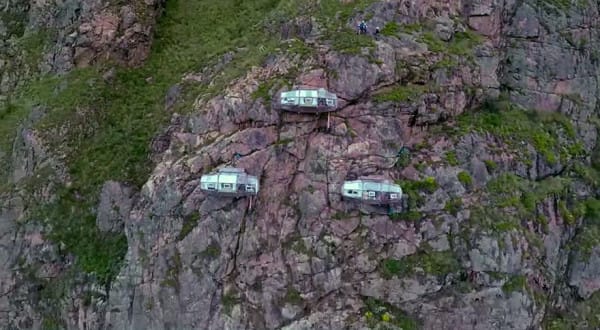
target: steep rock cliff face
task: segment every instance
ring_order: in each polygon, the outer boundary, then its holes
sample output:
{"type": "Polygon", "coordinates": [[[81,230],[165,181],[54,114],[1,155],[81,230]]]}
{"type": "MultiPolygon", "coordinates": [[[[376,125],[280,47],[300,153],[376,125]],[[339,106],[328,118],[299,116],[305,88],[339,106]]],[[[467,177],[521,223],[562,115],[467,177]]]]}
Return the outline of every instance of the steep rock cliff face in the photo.
{"type": "MultiPolygon", "coordinates": [[[[57,154],[38,127],[51,109],[47,103],[35,104],[30,83],[44,77],[64,74],[75,68],[112,63],[125,66],[139,66],[148,55],[156,19],[162,8],[161,1],[135,1],[124,4],[113,1],[28,1],[12,0],[3,5],[0,20],[0,36],[2,40],[0,55],[0,157],[2,185],[0,192],[0,244],[2,248],[0,254],[0,297],[1,307],[0,328],[51,328],[62,323],[59,317],[72,318],[66,300],[69,296],[80,297],[94,290],[77,288],[77,282],[86,287],[95,287],[94,280],[83,276],[68,276],[75,281],[52,286],[69,269],[72,258],[64,258],[61,244],[51,244],[44,226],[28,221],[39,206],[56,198],[56,188],[69,181],[69,173],[62,154],[57,154]],[[57,316],[58,321],[50,317],[43,318],[39,314],[57,316]],[[22,101],[17,106],[15,100],[22,101]]],[[[127,194],[117,196],[114,189],[107,191],[121,204],[126,203],[127,194]]],[[[86,317],[81,316],[76,325],[86,324],[86,317]]],[[[102,230],[103,217],[100,211],[98,218],[102,230]]],[[[97,308],[92,308],[89,313],[97,313],[97,308]]]]}
{"type": "MultiPolygon", "coordinates": [[[[299,38],[279,45],[260,64],[214,93],[194,91],[219,80],[245,51],[237,48],[198,72],[188,72],[180,83],[166,90],[165,108],[190,110],[173,116],[169,126],[152,141],[153,170],[139,191],[127,184],[111,181],[102,184],[92,220],[102,232],[127,235],[127,252],[115,278],[102,281],[99,275],[81,272],[72,254],[66,253],[41,220],[62,214],[35,214],[33,200],[52,201],[58,187],[68,182],[70,173],[34,130],[22,131],[13,151],[13,181],[28,182],[4,194],[1,218],[3,241],[2,307],[4,327],[136,329],[340,329],[385,328],[464,329],[597,328],[600,272],[595,265],[600,257],[596,165],[598,80],[598,4],[594,2],[530,1],[491,1],[427,2],[370,2],[365,6],[324,1],[321,8],[310,1],[298,3],[297,14],[281,5],[262,23],[284,39],[299,38]],[[339,192],[343,179],[370,174],[384,175],[401,183],[407,199],[400,213],[362,206],[341,200],[339,192]],[[263,188],[256,199],[206,197],[199,189],[199,175],[222,165],[236,165],[259,177],[263,188]],[[328,117],[279,112],[276,108],[277,93],[294,84],[328,88],[341,98],[341,109],[328,117]],[[365,17],[384,32],[378,37],[352,35],[356,20],[365,17]],[[29,169],[47,159],[51,162],[50,181],[35,182],[42,173],[29,169]],[[333,7],[353,14],[322,17],[333,7]],[[410,148],[410,158],[398,158],[401,146],[410,148]],[[353,6],[364,10],[346,11],[353,6]]],[[[129,55],[148,47],[144,42],[125,53],[113,42],[124,23],[91,5],[93,15],[77,28],[79,38],[99,37],[82,50],[66,45],[66,61],[54,54],[56,72],[91,63],[106,53],[132,65],[129,55]]]]}

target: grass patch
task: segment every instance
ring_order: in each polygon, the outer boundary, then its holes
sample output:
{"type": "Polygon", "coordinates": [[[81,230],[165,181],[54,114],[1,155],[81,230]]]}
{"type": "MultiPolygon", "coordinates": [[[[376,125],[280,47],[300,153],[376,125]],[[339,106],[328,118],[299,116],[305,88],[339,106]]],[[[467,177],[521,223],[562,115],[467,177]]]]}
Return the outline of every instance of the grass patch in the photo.
{"type": "Polygon", "coordinates": [[[448,45],[448,53],[459,56],[471,56],[473,51],[474,47],[482,43],[483,43],[483,38],[479,35],[469,30],[465,30],[467,31],[455,33],[453,37],[450,41],[448,45]]]}
{"type": "Polygon", "coordinates": [[[460,183],[466,188],[470,187],[472,184],[472,178],[468,172],[462,171],[457,174],[457,177],[460,183]]]}
{"type": "Polygon", "coordinates": [[[536,182],[533,182],[519,177],[513,174],[503,174],[487,183],[487,190],[491,199],[498,208],[511,207],[524,216],[534,211],[537,204],[550,196],[567,197],[572,181],[570,178],[552,177],[536,182]]]}
{"type": "Polygon", "coordinates": [[[458,213],[462,208],[463,202],[462,204],[462,199],[458,197],[454,197],[447,201],[443,209],[454,216],[456,216],[458,213]]]}
{"type": "Polygon", "coordinates": [[[332,219],[337,220],[345,220],[350,218],[352,216],[346,212],[336,211],[337,212],[332,215],[332,219]]]}
{"type": "Polygon", "coordinates": [[[289,87],[293,84],[288,81],[294,79],[293,73],[285,76],[281,76],[275,77],[261,83],[255,91],[250,95],[253,100],[261,99],[267,105],[269,105],[273,98],[272,91],[275,87],[279,87],[285,85],[289,87]]]}
{"type": "Polygon", "coordinates": [[[24,63],[32,69],[36,70],[38,65],[41,61],[43,57],[43,51],[51,37],[52,31],[34,31],[26,33],[18,40],[16,44],[23,52],[23,59],[24,63]]]}
{"type": "Polygon", "coordinates": [[[292,138],[282,138],[284,139],[279,139],[273,144],[276,146],[284,146],[288,144],[293,142],[295,140],[292,138]]]}
{"type": "Polygon", "coordinates": [[[502,289],[503,290],[506,295],[515,291],[520,291],[525,289],[526,280],[525,276],[521,275],[515,275],[510,278],[503,284],[502,289]]]}
{"type": "Polygon", "coordinates": [[[287,290],[285,297],[285,302],[295,305],[300,305],[303,303],[303,299],[300,294],[295,288],[291,287],[290,286],[287,290]]]}
{"type": "Polygon", "coordinates": [[[299,254],[309,255],[309,256],[313,254],[312,250],[308,247],[306,245],[303,238],[299,238],[291,242],[290,246],[292,250],[299,254]]]}
{"type": "Polygon", "coordinates": [[[419,322],[400,309],[388,303],[383,302],[369,296],[365,301],[365,308],[363,309],[363,313],[370,328],[374,328],[380,325],[379,329],[385,329],[386,324],[391,324],[404,330],[415,330],[419,328],[419,322]]]}
{"type": "Polygon", "coordinates": [[[417,221],[423,218],[423,214],[417,211],[411,210],[409,211],[401,212],[397,213],[393,213],[389,215],[390,220],[395,221],[402,221],[400,220],[409,221],[417,221]]]}
{"type": "Polygon", "coordinates": [[[268,81],[260,84],[256,91],[254,91],[251,95],[251,96],[253,100],[262,99],[265,103],[269,103],[271,100],[271,96],[270,92],[273,86],[275,81],[268,81]]]}
{"type": "Polygon", "coordinates": [[[28,18],[25,10],[21,11],[17,7],[15,11],[11,11],[12,7],[8,7],[0,13],[0,20],[5,28],[7,35],[19,38],[24,34],[28,18]]]}
{"type": "Polygon", "coordinates": [[[418,23],[411,23],[409,24],[405,24],[401,26],[402,33],[403,32],[409,34],[411,34],[417,32],[421,32],[423,29],[424,28],[422,24],[418,23]]]}
{"type": "Polygon", "coordinates": [[[600,292],[597,292],[586,300],[578,300],[571,304],[569,304],[567,308],[560,310],[551,310],[551,313],[547,313],[543,323],[545,329],[552,330],[575,329],[595,329],[600,328],[600,312],[598,308],[600,304],[600,292]]]}
{"type": "Polygon", "coordinates": [[[459,270],[461,266],[455,256],[451,251],[445,251],[441,252],[435,251],[422,251],[412,255],[406,256],[399,260],[393,259],[385,259],[380,266],[381,273],[384,278],[389,279],[395,276],[402,277],[408,276],[414,272],[415,268],[421,268],[425,273],[437,276],[445,275],[459,270]]]}
{"type": "Polygon", "coordinates": [[[426,177],[426,178],[420,181],[414,181],[413,183],[413,187],[418,190],[424,191],[431,194],[435,192],[439,187],[434,177],[426,177]]]}
{"type": "Polygon", "coordinates": [[[380,32],[382,35],[389,36],[394,36],[399,32],[400,28],[398,24],[394,21],[390,21],[392,22],[387,22],[381,30],[380,32]]]}
{"type": "Polygon", "coordinates": [[[484,163],[488,172],[491,173],[492,173],[496,170],[498,166],[497,163],[492,160],[484,160],[484,163]]]}
{"type": "Polygon", "coordinates": [[[222,295],[221,300],[221,305],[223,306],[223,310],[227,315],[231,315],[231,312],[234,306],[240,303],[240,299],[237,296],[236,292],[227,292],[222,295]]]}
{"type": "MultiPolygon", "coordinates": [[[[410,151],[408,148],[402,147],[398,152],[396,155],[396,161],[394,165],[396,168],[401,169],[409,165],[411,161],[411,156],[410,151]]],[[[393,145],[392,148],[396,149],[397,147],[394,143],[394,147],[393,145]]]]}
{"type": "Polygon", "coordinates": [[[439,38],[437,36],[434,32],[430,31],[423,32],[420,37],[419,40],[427,45],[429,51],[437,53],[443,53],[465,57],[472,57],[473,48],[483,42],[483,38],[479,35],[469,30],[462,32],[458,32],[447,42],[445,42],[439,38]]]}
{"type": "Polygon", "coordinates": [[[571,191],[573,182],[572,178],[558,177],[551,177],[538,181],[527,180],[510,173],[505,173],[490,181],[486,186],[487,194],[487,199],[482,205],[471,208],[470,222],[472,227],[477,226],[486,228],[496,233],[500,233],[513,230],[521,230],[522,221],[530,221],[546,232],[548,228],[548,218],[537,208],[540,203],[549,198],[558,198],[558,208],[566,224],[570,224],[584,216],[585,211],[584,202],[575,199],[571,191]]]}
{"type": "Polygon", "coordinates": [[[65,325],[63,321],[59,318],[48,317],[44,317],[42,320],[42,327],[43,329],[52,330],[57,330],[64,329],[65,325]]]}
{"type": "Polygon", "coordinates": [[[295,39],[294,39],[287,44],[287,49],[288,53],[290,53],[300,55],[301,58],[306,58],[314,54],[315,50],[311,47],[309,47],[306,43],[301,40],[295,39]]]}
{"type": "Polygon", "coordinates": [[[576,251],[580,253],[581,257],[585,260],[588,260],[591,255],[592,251],[595,247],[600,246],[600,201],[596,199],[589,199],[584,202],[585,210],[583,227],[576,235],[573,246],[576,251]]]}
{"type": "Polygon", "coordinates": [[[438,69],[442,68],[445,69],[449,69],[454,68],[458,66],[458,61],[454,58],[447,56],[446,56],[434,64],[432,68],[434,69],[438,69]]]}
{"type": "Polygon", "coordinates": [[[0,108],[0,149],[1,149],[8,153],[11,150],[14,137],[17,128],[20,122],[27,114],[28,108],[20,104],[13,103],[10,100],[0,108]]]}
{"type": "Polygon", "coordinates": [[[409,102],[416,101],[418,97],[427,92],[428,88],[427,86],[408,84],[410,85],[399,85],[388,91],[377,94],[373,98],[375,102],[409,102]]]}
{"type": "Polygon", "coordinates": [[[420,41],[426,44],[427,46],[429,51],[433,52],[440,53],[444,52],[447,48],[447,44],[437,37],[434,32],[428,31],[424,32],[421,36],[420,41]]]}
{"type": "Polygon", "coordinates": [[[82,270],[93,275],[103,285],[109,284],[119,270],[127,249],[127,239],[125,234],[105,233],[98,230],[96,226],[96,217],[91,211],[97,203],[77,198],[73,191],[61,190],[56,194],[57,198],[55,202],[40,207],[33,215],[33,219],[42,219],[50,230],[46,235],[51,240],[64,246],[63,251],[77,256],[76,265],[82,270]]]}
{"type": "Polygon", "coordinates": [[[166,287],[171,287],[177,290],[179,289],[179,276],[182,268],[182,264],[180,255],[177,249],[174,254],[170,259],[168,263],[169,267],[161,283],[161,286],[166,287]]]}
{"type": "Polygon", "coordinates": [[[408,212],[404,212],[400,214],[400,218],[408,220],[413,219],[420,219],[420,213],[416,212],[417,209],[424,204],[425,199],[424,194],[432,194],[438,189],[438,185],[434,177],[428,177],[420,181],[407,181],[400,180],[396,181],[396,184],[400,185],[404,194],[408,196],[408,212]]]}
{"type": "Polygon", "coordinates": [[[452,166],[456,166],[459,165],[458,158],[457,160],[456,152],[452,151],[450,151],[446,153],[445,157],[448,164],[452,166]]]}
{"type": "MultiPolygon", "coordinates": [[[[33,105],[30,101],[29,90],[26,87],[17,89],[12,96],[9,91],[7,101],[0,104],[0,149],[8,153],[10,152],[17,128],[30,111],[33,105]]],[[[44,48],[49,38],[49,32],[27,32],[16,40],[16,48],[22,51],[22,63],[15,60],[13,70],[23,70],[23,64],[32,71],[27,75],[23,75],[19,78],[22,83],[33,79],[36,74],[37,67],[42,58],[44,48]]],[[[10,62],[15,59],[9,59],[10,62]]],[[[23,84],[25,87],[29,84],[23,84]]]]}
{"type": "Polygon", "coordinates": [[[182,227],[178,236],[178,241],[180,241],[184,239],[196,226],[200,218],[200,215],[198,211],[194,211],[193,213],[185,217],[183,223],[182,227]]]}
{"type": "Polygon", "coordinates": [[[575,130],[570,120],[562,114],[556,113],[549,114],[520,109],[502,100],[494,100],[488,102],[478,111],[463,114],[457,118],[458,127],[456,132],[461,135],[473,132],[490,133],[500,138],[510,146],[517,150],[523,149],[522,141],[531,144],[542,156],[550,164],[574,158],[582,155],[584,151],[580,142],[576,140],[575,130]]]}
{"type": "Polygon", "coordinates": [[[381,267],[382,267],[382,272],[385,278],[390,279],[395,275],[397,275],[407,273],[407,271],[405,267],[400,260],[392,259],[388,259],[384,260],[381,267]]]}
{"type": "Polygon", "coordinates": [[[315,16],[326,32],[324,34],[324,39],[329,40],[336,51],[349,54],[360,54],[363,48],[375,48],[375,43],[372,37],[368,35],[357,35],[353,25],[351,30],[347,25],[351,18],[363,13],[363,18],[368,20],[368,15],[364,15],[367,7],[375,1],[373,0],[356,0],[345,2],[337,0],[323,0],[318,2],[318,7],[315,16]]]}
{"type": "Polygon", "coordinates": [[[341,32],[336,33],[330,37],[332,41],[332,45],[333,49],[341,53],[350,54],[356,55],[361,54],[363,48],[375,48],[375,41],[368,35],[357,34],[353,31],[349,29],[346,29],[341,32]]]}
{"type": "Polygon", "coordinates": [[[221,250],[219,245],[215,242],[210,242],[212,243],[208,245],[206,249],[201,252],[201,255],[205,257],[214,258],[212,259],[217,258],[220,256],[221,250]]]}
{"type": "MultiPolygon", "coordinates": [[[[349,1],[329,0],[323,0],[319,2],[317,18],[325,27],[329,31],[336,31],[345,26],[353,16],[360,14],[364,14],[367,7],[371,4],[375,2],[375,0],[353,0],[349,1]]],[[[296,1],[290,0],[293,4],[296,1]]],[[[369,20],[365,15],[364,19],[369,20]]]]}
{"type": "Polygon", "coordinates": [[[542,6],[543,8],[550,9],[548,6],[552,7],[553,11],[558,14],[564,13],[560,11],[568,10],[574,8],[585,8],[589,1],[583,0],[536,0],[538,5],[542,6]]]}

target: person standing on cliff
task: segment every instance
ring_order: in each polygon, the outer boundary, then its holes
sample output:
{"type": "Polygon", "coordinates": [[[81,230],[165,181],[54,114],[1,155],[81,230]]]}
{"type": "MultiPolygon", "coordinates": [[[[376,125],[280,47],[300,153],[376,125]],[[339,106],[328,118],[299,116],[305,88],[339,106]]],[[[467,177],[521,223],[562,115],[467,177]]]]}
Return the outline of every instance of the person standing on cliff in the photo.
{"type": "Polygon", "coordinates": [[[366,34],[367,32],[367,25],[365,21],[363,19],[358,25],[358,30],[359,28],[358,34],[366,34]]]}

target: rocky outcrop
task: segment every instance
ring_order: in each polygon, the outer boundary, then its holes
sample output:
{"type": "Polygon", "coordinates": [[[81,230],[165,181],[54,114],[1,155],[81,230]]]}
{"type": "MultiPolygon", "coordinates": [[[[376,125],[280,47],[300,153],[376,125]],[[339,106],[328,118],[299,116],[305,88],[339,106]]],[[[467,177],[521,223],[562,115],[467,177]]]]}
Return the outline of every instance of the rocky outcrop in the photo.
{"type": "MultiPolygon", "coordinates": [[[[597,241],[585,241],[582,233],[591,215],[587,200],[596,196],[589,156],[598,140],[593,118],[600,93],[597,84],[597,4],[564,6],[550,1],[524,2],[486,0],[450,3],[394,1],[376,2],[343,24],[350,29],[364,14],[372,26],[388,27],[377,39],[351,39],[348,45],[331,39],[320,20],[301,17],[283,24],[280,36],[306,38],[313,52],[305,58],[281,51],[210,97],[195,94],[191,112],[173,115],[171,125],[151,143],[153,171],[138,193],[135,187],[114,181],[104,182],[98,201],[89,201],[99,233],[127,236],[127,253],[115,279],[98,286],[94,274],[66,276],[73,259],[60,252],[61,244],[50,244],[37,223],[14,228],[24,217],[24,194],[2,194],[0,214],[0,262],[5,265],[0,286],[1,326],[23,328],[165,329],[362,329],[380,326],[402,329],[528,329],[574,321],[578,328],[595,327],[592,305],[600,290],[597,241]],[[375,207],[369,208],[341,199],[340,186],[346,178],[381,174],[402,184],[406,200],[401,212],[375,207]],[[199,175],[225,165],[235,165],[260,178],[262,188],[257,198],[223,198],[205,195],[199,188],[199,175]],[[276,110],[276,95],[290,85],[325,87],[340,96],[341,109],[328,115],[297,115],[276,110]],[[584,242],[589,251],[568,251],[574,242],[584,242]],[[409,157],[400,163],[397,152],[408,146],[409,157]],[[69,289],[48,284],[53,281],[69,289]]],[[[134,67],[146,57],[151,33],[151,18],[158,3],[147,1],[137,6],[120,7],[85,1],[79,8],[64,4],[61,16],[51,15],[35,4],[28,14],[64,28],[46,61],[47,72],[63,72],[108,58],[134,67]]],[[[21,184],[46,165],[61,168],[32,131],[24,129],[14,143],[12,183],[21,184]]],[[[165,108],[172,112],[187,92],[186,84],[211,84],[236,57],[234,52],[225,54],[214,67],[191,73],[165,91],[165,108]]],[[[45,201],[57,196],[52,185],[33,191],[45,201]]],[[[341,27],[334,36],[349,38],[341,27]]],[[[69,182],[63,169],[58,181],[69,182]]]]}
{"type": "Polygon", "coordinates": [[[149,54],[155,21],[163,5],[162,0],[135,1],[121,6],[117,3],[93,0],[83,0],[59,2],[49,1],[26,1],[16,0],[7,3],[0,18],[0,37],[3,41],[0,47],[0,95],[4,101],[14,89],[39,73],[65,73],[74,68],[86,67],[95,63],[108,62],[130,66],[139,66],[149,54]]]}
{"type": "Polygon", "coordinates": [[[113,61],[120,64],[134,66],[141,64],[148,57],[154,24],[162,4],[160,0],[152,1],[140,1],[121,6],[100,1],[83,1],[69,2],[59,5],[48,3],[37,3],[32,6],[29,13],[32,29],[38,28],[42,26],[51,26],[57,29],[56,41],[49,52],[45,56],[43,71],[47,71],[60,73],[68,71],[74,67],[85,67],[99,61],[113,61]],[[59,14],[53,15],[56,10],[59,14]]]}
{"type": "Polygon", "coordinates": [[[125,219],[128,218],[132,205],[132,189],[124,186],[120,183],[111,181],[104,184],[101,194],[96,218],[97,226],[101,231],[110,232],[122,232],[123,230],[125,219]]]}
{"type": "MultiPolygon", "coordinates": [[[[116,2],[94,1],[28,1],[12,0],[2,5],[0,16],[0,119],[2,123],[0,130],[0,162],[2,166],[0,190],[0,305],[0,328],[50,328],[62,325],[61,319],[68,319],[70,327],[100,327],[103,313],[101,300],[106,296],[106,288],[99,288],[92,276],[68,274],[74,258],[64,255],[65,242],[52,242],[47,224],[31,220],[44,211],[43,205],[57,200],[60,188],[71,183],[64,157],[51,148],[37,127],[50,109],[43,104],[14,104],[16,96],[28,88],[28,82],[37,79],[39,74],[64,74],[74,68],[109,62],[115,65],[138,66],[148,57],[155,23],[163,4],[159,1],[135,1],[119,7],[116,2]],[[9,127],[22,112],[26,110],[25,120],[13,127],[9,127]],[[11,128],[15,131],[14,138],[8,136],[11,128]],[[66,297],[72,298],[69,304],[66,297]]],[[[132,190],[115,182],[106,184],[105,193],[97,208],[99,229],[122,235],[124,218],[129,216],[132,190]]]]}
{"type": "MultiPolygon", "coordinates": [[[[196,106],[196,115],[190,116],[188,129],[175,133],[168,151],[143,190],[139,208],[132,212],[128,234],[130,246],[126,264],[114,288],[113,301],[118,307],[108,316],[115,329],[129,325],[160,328],[171,325],[188,329],[205,323],[207,328],[276,328],[297,329],[344,326],[359,328],[370,323],[364,300],[370,298],[405,310],[424,328],[526,328],[542,322],[547,304],[539,300],[539,296],[551,297],[553,283],[559,280],[569,258],[562,250],[572,233],[563,229],[566,221],[548,199],[538,205],[549,218],[547,234],[541,236],[543,246],[535,247],[524,229],[499,234],[482,227],[467,207],[483,197],[459,179],[461,171],[470,173],[475,187],[482,189],[502,171],[519,171],[530,166],[497,156],[482,146],[497,144],[491,136],[467,136],[455,147],[460,169],[428,165],[413,178],[433,177],[439,186],[420,209],[419,222],[392,222],[388,217],[361,213],[339,198],[339,184],[349,175],[365,175],[384,172],[393,177],[403,175],[392,169],[399,146],[424,140],[413,125],[435,123],[460,114],[481,100],[467,95],[495,95],[502,84],[517,87],[518,83],[509,79],[514,64],[506,58],[522,56],[496,46],[514,30],[523,9],[487,4],[472,5],[470,24],[490,39],[476,51],[475,62],[449,70],[431,70],[436,62],[421,45],[399,44],[404,39],[384,38],[377,41],[373,54],[376,64],[359,55],[342,55],[330,50],[325,54],[325,71],[302,72],[295,83],[327,86],[343,98],[344,106],[330,117],[330,131],[323,132],[325,120],[277,112],[248,96],[258,87],[257,81],[271,80],[297,65],[284,58],[255,71],[229,87],[222,96],[196,106]],[[262,178],[264,189],[257,201],[220,199],[205,196],[197,187],[197,177],[209,168],[231,162],[236,151],[243,155],[235,164],[262,178]],[[371,98],[386,86],[411,81],[421,74],[441,88],[406,102],[377,103],[371,98]],[[453,197],[459,195],[464,204],[456,215],[444,214],[453,197]],[[181,236],[189,213],[199,217],[195,228],[181,236]],[[406,71],[398,70],[397,62],[414,62],[420,55],[424,60],[406,71]],[[510,20],[496,30],[481,22],[488,19],[510,20]],[[158,275],[169,282],[146,280],[148,274],[158,275]],[[157,236],[154,222],[157,216],[164,227],[157,236]],[[140,264],[141,254],[150,254],[147,265],[140,264]],[[485,164],[488,159],[496,159],[494,170],[485,164]],[[179,216],[167,211],[182,206],[179,216]],[[513,11],[516,21],[504,16],[513,11]],[[191,315],[181,319],[167,315],[191,315]]],[[[450,143],[429,134],[432,161],[453,148],[450,143]]],[[[561,172],[538,165],[523,173],[534,181],[561,172]]],[[[583,120],[579,136],[584,141],[595,141],[595,131],[583,120]]],[[[395,19],[376,4],[372,21],[395,19]]],[[[416,153],[414,165],[429,160],[423,150],[416,153]]],[[[535,108],[515,95],[512,101],[535,108]]],[[[388,307],[392,319],[400,320],[401,316],[388,307]]],[[[587,90],[597,97],[592,83],[587,90]]],[[[566,102],[564,112],[572,113],[566,102]]],[[[577,108],[583,114],[590,108],[577,108]]]]}
{"type": "Polygon", "coordinates": [[[586,258],[580,257],[574,264],[571,269],[571,275],[568,284],[576,288],[579,296],[584,299],[588,299],[594,293],[600,290],[600,272],[598,269],[598,249],[597,247],[592,251],[591,255],[586,258]]]}

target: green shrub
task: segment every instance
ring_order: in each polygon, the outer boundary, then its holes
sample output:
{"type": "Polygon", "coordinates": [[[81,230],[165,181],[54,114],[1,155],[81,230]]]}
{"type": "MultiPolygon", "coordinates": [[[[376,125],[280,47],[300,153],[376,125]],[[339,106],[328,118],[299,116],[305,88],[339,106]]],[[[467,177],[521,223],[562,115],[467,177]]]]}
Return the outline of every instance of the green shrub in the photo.
{"type": "Polygon", "coordinates": [[[432,52],[444,52],[447,48],[447,47],[446,43],[441,40],[432,32],[427,32],[423,33],[421,37],[421,41],[425,43],[428,47],[428,50],[432,52]]]}
{"type": "Polygon", "coordinates": [[[303,300],[303,299],[300,294],[295,288],[291,287],[289,287],[286,293],[285,297],[285,301],[291,304],[298,305],[302,304],[303,300]]]}
{"type": "Polygon", "coordinates": [[[413,210],[409,210],[409,211],[402,212],[390,214],[389,217],[392,221],[404,220],[407,221],[416,221],[420,220],[423,216],[421,213],[413,210]]]}
{"type": "Polygon", "coordinates": [[[558,113],[548,114],[520,109],[502,99],[489,100],[477,111],[461,115],[457,118],[459,134],[467,134],[473,132],[485,132],[490,133],[500,138],[510,146],[518,150],[523,150],[523,141],[530,143],[543,157],[550,164],[560,161],[565,161],[583,154],[583,149],[580,143],[576,139],[571,121],[563,115],[558,113]]]}
{"type": "Polygon", "coordinates": [[[204,256],[211,258],[216,258],[220,256],[221,250],[220,246],[215,242],[211,242],[204,251],[201,252],[201,255],[204,256]]]}
{"type": "Polygon", "coordinates": [[[425,180],[415,182],[415,188],[426,191],[426,192],[431,193],[435,192],[438,188],[438,185],[434,177],[428,177],[424,179],[425,180]]]}
{"type": "Polygon", "coordinates": [[[461,198],[455,197],[446,202],[444,209],[451,214],[455,216],[456,216],[461,209],[463,204],[461,198]]]}
{"type": "Polygon", "coordinates": [[[99,231],[96,226],[96,216],[92,213],[97,201],[84,201],[77,198],[75,191],[61,190],[57,193],[56,201],[50,204],[39,206],[33,213],[32,219],[42,219],[51,229],[45,236],[51,240],[62,244],[64,252],[73,254],[77,257],[76,264],[83,271],[94,275],[98,282],[104,285],[109,284],[119,271],[127,249],[127,239],[124,233],[107,233],[99,231]]]}
{"type": "Polygon", "coordinates": [[[472,179],[468,172],[462,171],[463,172],[459,172],[457,176],[458,180],[460,181],[463,186],[468,187],[472,185],[472,179]]]}
{"type": "Polygon", "coordinates": [[[381,30],[381,34],[388,36],[392,36],[396,35],[399,31],[399,26],[396,22],[392,21],[391,22],[387,22],[381,30]]]}
{"type": "Polygon", "coordinates": [[[337,212],[332,215],[332,219],[337,220],[345,220],[350,218],[352,216],[346,212],[336,211],[337,212]]]}
{"type": "Polygon", "coordinates": [[[422,31],[423,30],[423,26],[421,24],[417,23],[413,23],[409,24],[406,24],[401,26],[402,31],[409,34],[422,31]]]}
{"type": "Polygon", "coordinates": [[[484,163],[489,173],[493,173],[497,168],[498,167],[497,163],[492,160],[484,160],[484,163]]]}
{"type": "Polygon", "coordinates": [[[384,277],[388,279],[391,279],[394,275],[398,275],[406,273],[408,271],[405,267],[400,260],[392,259],[387,259],[383,261],[382,268],[382,272],[384,277]]]}
{"type": "Polygon", "coordinates": [[[521,275],[515,275],[510,278],[503,284],[502,288],[505,293],[511,293],[511,292],[523,290],[525,287],[526,280],[525,276],[521,275]]]}
{"type": "Polygon", "coordinates": [[[479,35],[469,30],[468,31],[455,33],[451,40],[449,42],[445,42],[438,37],[434,32],[428,31],[424,32],[420,37],[420,41],[424,43],[428,46],[429,51],[440,53],[445,53],[462,57],[472,57],[473,48],[477,45],[483,43],[483,38],[479,35]]]}
{"type": "Polygon", "coordinates": [[[374,100],[377,102],[409,102],[416,101],[419,96],[420,96],[428,90],[426,86],[416,85],[398,85],[387,91],[374,96],[374,100]]]}
{"type": "Polygon", "coordinates": [[[221,300],[221,305],[223,306],[223,310],[227,315],[231,315],[231,312],[234,306],[240,303],[240,300],[235,292],[229,292],[222,295],[221,300]]]}
{"type": "Polygon", "coordinates": [[[457,166],[459,163],[456,154],[456,152],[452,151],[450,151],[446,153],[446,160],[450,166],[457,166]]]}
{"type": "Polygon", "coordinates": [[[457,271],[461,268],[459,262],[451,251],[445,251],[441,252],[435,251],[422,251],[412,255],[406,256],[399,260],[393,259],[385,259],[381,265],[381,272],[383,277],[389,279],[395,276],[402,277],[410,275],[417,267],[422,268],[425,273],[440,276],[457,271]]]}
{"type": "Polygon", "coordinates": [[[408,196],[408,212],[403,212],[393,216],[392,220],[398,219],[417,220],[421,218],[421,214],[415,210],[424,203],[424,198],[420,193],[426,193],[430,194],[435,192],[438,188],[437,183],[433,177],[428,177],[420,181],[406,181],[398,180],[396,182],[402,189],[404,195],[408,196]]]}
{"type": "Polygon", "coordinates": [[[353,54],[355,55],[361,53],[363,48],[375,48],[375,43],[372,37],[362,34],[358,35],[353,30],[346,29],[331,36],[333,49],[341,53],[353,54]]]}
{"type": "Polygon", "coordinates": [[[387,329],[387,323],[392,324],[401,329],[406,330],[415,330],[419,328],[419,323],[402,310],[390,304],[371,297],[368,297],[365,301],[364,315],[367,320],[367,324],[370,328],[377,329],[387,329]]]}
{"type": "Polygon", "coordinates": [[[459,32],[455,33],[453,37],[450,41],[448,47],[448,52],[455,55],[462,56],[468,56],[472,54],[473,48],[483,42],[483,38],[479,35],[476,34],[472,31],[468,30],[464,32],[459,32]]]}
{"type": "Polygon", "coordinates": [[[178,236],[178,240],[180,241],[186,237],[193,229],[197,224],[200,218],[200,215],[198,211],[196,211],[186,217],[185,218],[183,222],[182,228],[178,236]]]}
{"type": "Polygon", "coordinates": [[[251,96],[254,100],[258,99],[262,99],[265,103],[270,103],[271,99],[270,91],[275,83],[275,80],[269,80],[271,81],[264,82],[260,84],[256,91],[254,91],[251,95],[251,96]]]}

